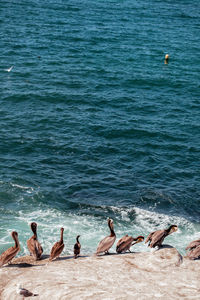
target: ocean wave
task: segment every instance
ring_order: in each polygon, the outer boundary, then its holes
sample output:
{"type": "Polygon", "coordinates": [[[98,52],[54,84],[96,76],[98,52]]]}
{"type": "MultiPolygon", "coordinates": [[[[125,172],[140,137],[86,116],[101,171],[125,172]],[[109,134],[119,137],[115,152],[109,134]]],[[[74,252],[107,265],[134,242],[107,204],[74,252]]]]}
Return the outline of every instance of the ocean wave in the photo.
{"type": "MultiPolygon", "coordinates": [[[[30,210],[20,211],[10,219],[10,224],[3,223],[1,232],[0,247],[3,251],[8,245],[12,243],[10,235],[10,231],[17,230],[21,246],[21,254],[29,254],[26,245],[26,241],[32,234],[30,227],[30,223],[34,221],[38,223],[38,236],[39,240],[43,246],[44,252],[48,254],[54,242],[59,239],[60,227],[65,227],[64,238],[66,246],[64,252],[67,254],[72,254],[75,241],[76,235],[81,234],[82,253],[94,253],[99,242],[104,237],[110,233],[107,224],[107,217],[113,218],[115,231],[118,239],[127,234],[134,236],[143,235],[146,237],[151,232],[160,229],[168,228],[172,224],[176,224],[179,228],[178,232],[170,236],[166,240],[167,243],[171,244],[183,253],[187,243],[193,239],[197,238],[200,233],[200,227],[198,223],[194,223],[180,216],[170,215],[150,211],[136,207],[127,207],[101,206],[92,211],[92,207],[85,212],[77,214],[70,212],[51,208],[43,205],[43,207],[30,210]]],[[[147,247],[143,244],[139,244],[137,248],[141,251],[147,251],[147,247]]],[[[112,251],[115,251],[114,246],[112,251]]]]}

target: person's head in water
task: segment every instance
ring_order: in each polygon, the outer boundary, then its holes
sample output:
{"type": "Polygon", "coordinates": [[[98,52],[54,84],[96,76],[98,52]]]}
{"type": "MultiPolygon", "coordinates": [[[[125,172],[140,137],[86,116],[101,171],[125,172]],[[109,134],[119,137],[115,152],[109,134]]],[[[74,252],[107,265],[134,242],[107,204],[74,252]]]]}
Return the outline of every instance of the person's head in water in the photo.
{"type": "Polygon", "coordinates": [[[164,63],[167,64],[168,64],[169,59],[169,55],[167,54],[165,55],[165,59],[164,63]]]}

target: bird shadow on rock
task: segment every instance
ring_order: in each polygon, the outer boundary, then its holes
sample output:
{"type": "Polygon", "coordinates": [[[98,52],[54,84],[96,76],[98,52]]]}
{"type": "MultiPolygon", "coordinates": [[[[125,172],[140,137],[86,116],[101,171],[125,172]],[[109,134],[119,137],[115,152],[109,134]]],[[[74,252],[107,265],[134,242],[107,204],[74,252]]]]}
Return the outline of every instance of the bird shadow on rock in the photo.
{"type": "Polygon", "coordinates": [[[85,258],[90,256],[88,255],[80,255],[75,259],[77,260],[79,258],[85,258]]]}
{"type": "Polygon", "coordinates": [[[50,257],[50,255],[45,254],[43,255],[42,256],[40,260],[42,260],[46,259],[50,257]]]}
{"type": "Polygon", "coordinates": [[[4,266],[4,268],[15,268],[13,267],[22,268],[28,268],[33,267],[44,266],[44,264],[36,264],[38,265],[22,262],[20,263],[16,263],[12,264],[12,263],[8,265],[4,266]]]}
{"type": "Polygon", "coordinates": [[[97,255],[94,254],[94,256],[99,257],[116,256],[114,255],[127,255],[136,254],[140,254],[143,252],[137,252],[139,251],[135,252],[133,251],[129,252],[127,251],[128,252],[116,253],[109,253],[97,255]]]}
{"type": "Polygon", "coordinates": [[[161,245],[158,249],[159,250],[168,248],[172,248],[176,249],[176,248],[172,246],[167,244],[165,244],[161,245]]]}
{"type": "MultiPolygon", "coordinates": [[[[59,261],[71,259],[74,259],[74,256],[63,256],[65,257],[60,257],[52,261],[59,261]]],[[[77,257],[76,260],[79,258],[81,258],[90,257],[87,255],[81,255],[77,257]]]]}

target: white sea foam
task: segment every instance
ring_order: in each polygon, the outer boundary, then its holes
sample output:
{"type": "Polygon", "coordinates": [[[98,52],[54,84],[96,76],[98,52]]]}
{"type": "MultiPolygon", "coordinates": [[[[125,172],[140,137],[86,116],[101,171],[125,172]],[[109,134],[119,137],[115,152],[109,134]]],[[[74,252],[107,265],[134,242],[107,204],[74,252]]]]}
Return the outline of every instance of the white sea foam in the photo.
{"type": "Polygon", "coordinates": [[[14,187],[24,190],[27,190],[27,192],[31,192],[35,190],[34,189],[33,187],[25,186],[17,184],[11,183],[11,186],[14,187]]]}
{"type": "MultiPolygon", "coordinates": [[[[60,210],[43,205],[39,206],[41,207],[31,211],[20,211],[10,220],[9,225],[6,229],[0,241],[1,252],[7,247],[13,244],[10,234],[11,231],[15,230],[18,232],[21,248],[22,249],[20,255],[29,253],[26,246],[26,241],[32,234],[30,227],[30,223],[34,221],[38,223],[38,238],[44,248],[44,252],[48,254],[53,244],[60,239],[60,228],[64,226],[64,237],[65,245],[64,254],[72,254],[76,236],[80,235],[80,241],[82,245],[81,251],[83,254],[94,253],[100,240],[110,233],[107,224],[107,217],[104,218],[91,215],[76,215],[70,212],[60,210]]],[[[193,240],[199,238],[200,234],[200,225],[194,224],[182,217],[176,216],[171,216],[134,207],[129,208],[109,207],[113,212],[114,227],[117,237],[116,241],[126,234],[134,236],[142,235],[146,238],[149,233],[156,230],[166,228],[171,224],[175,224],[179,226],[179,230],[175,233],[166,238],[165,242],[175,247],[184,254],[186,245],[193,240]]],[[[139,243],[132,248],[132,251],[150,251],[146,244],[139,243]]],[[[111,248],[111,252],[115,252],[115,245],[111,248]]]]}

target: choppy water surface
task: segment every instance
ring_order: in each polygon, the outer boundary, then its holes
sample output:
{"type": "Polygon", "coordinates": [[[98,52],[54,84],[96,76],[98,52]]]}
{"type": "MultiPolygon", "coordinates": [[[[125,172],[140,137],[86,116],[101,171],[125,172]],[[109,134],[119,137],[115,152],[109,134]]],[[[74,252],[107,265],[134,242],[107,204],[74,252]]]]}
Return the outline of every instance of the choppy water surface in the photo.
{"type": "MultiPolygon", "coordinates": [[[[200,36],[200,1],[185,0],[181,1],[143,1],[57,0],[33,1],[1,1],[0,6],[0,82],[1,87],[0,112],[0,246],[1,252],[13,243],[9,234],[13,230],[18,231],[22,249],[21,254],[27,253],[26,240],[31,234],[29,225],[32,220],[38,223],[39,238],[47,254],[53,243],[58,239],[60,226],[65,226],[65,253],[71,253],[76,234],[80,234],[83,252],[90,253],[95,251],[98,241],[108,233],[106,218],[113,217],[116,233],[118,238],[125,234],[145,235],[156,229],[168,227],[171,223],[179,225],[179,231],[165,240],[183,252],[186,244],[200,235],[200,94],[199,74],[200,58],[199,54],[200,36]],[[164,65],[164,57],[167,52],[170,56],[169,64],[164,65]],[[5,70],[14,65],[11,73],[5,70]]],[[[138,244],[137,249],[146,250],[144,245],[138,244]]]]}

